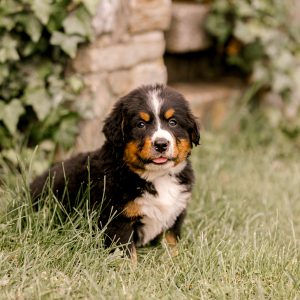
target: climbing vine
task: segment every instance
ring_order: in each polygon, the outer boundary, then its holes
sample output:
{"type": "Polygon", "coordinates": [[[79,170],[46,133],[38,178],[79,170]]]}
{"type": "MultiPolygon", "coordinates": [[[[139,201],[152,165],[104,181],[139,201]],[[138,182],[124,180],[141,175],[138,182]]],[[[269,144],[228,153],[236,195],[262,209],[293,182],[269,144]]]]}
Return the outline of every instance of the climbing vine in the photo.
{"type": "Polygon", "coordinates": [[[272,124],[279,127],[292,138],[300,135],[300,120],[299,116],[300,100],[300,36],[299,23],[292,16],[292,0],[287,1],[273,0],[213,0],[211,4],[211,10],[206,22],[206,29],[213,38],[217,51],[225,60],[226,64],[237,67],[247,75],[249,85],[258,87],[253,97],[257,99],[261,96],[275,105],[275,109],[269,109],[267,113],[269,119],[272,124]]]}
{"type": "Polygon", "coordinates": [[[53,152],[57,146],[67,149],[73,146],[77,131],[77,124],[83,113],[81,106],[78,100],[78,95],[83,87],[81,77],[75,74],[69,75],[66,71],[69,59],[75,57],[78,45],[91,40],[93,36],[91,25],[91,18],[96,9],[97,0],[0,0],[0,158],[16,163],[15,153],[17,148],[22,148],[24,152],[31,153],[34,146],[40,143],[42,152],[53,152]]]}

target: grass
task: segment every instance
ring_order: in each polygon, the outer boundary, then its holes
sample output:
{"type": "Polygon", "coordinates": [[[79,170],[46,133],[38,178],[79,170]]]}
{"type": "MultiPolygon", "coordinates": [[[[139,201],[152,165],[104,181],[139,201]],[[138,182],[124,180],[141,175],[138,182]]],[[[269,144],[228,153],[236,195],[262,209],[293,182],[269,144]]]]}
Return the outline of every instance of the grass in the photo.
{"type": "Polygon", "coordinates": [[[0,299],[300,299],[300,159],[295,148],[267,130],[258,130],[255,125],[243,131],[230,131],[218,133],[203,132],[202,145],[193,152],[193,163],[198,176],[179,248],[179,255],[173,258],[163,243],[157,247],[146,247],[138,250],[139,262],[136,268],[117,251],[110,255],[102,246],[102,232],[93,229],[93,220],[80,216],[75,220],[55,225],[52,221],[53,212],[45,210],[33,214],[26,204],[27,198],[24,181],[29,181],[28,176],[13,176],[13,184],[0,188],[0,199],[2,207],[0,229],[0,299]],[[23,203],[9,215],[3,213],[7,204],[21,199],[23,203]]]}

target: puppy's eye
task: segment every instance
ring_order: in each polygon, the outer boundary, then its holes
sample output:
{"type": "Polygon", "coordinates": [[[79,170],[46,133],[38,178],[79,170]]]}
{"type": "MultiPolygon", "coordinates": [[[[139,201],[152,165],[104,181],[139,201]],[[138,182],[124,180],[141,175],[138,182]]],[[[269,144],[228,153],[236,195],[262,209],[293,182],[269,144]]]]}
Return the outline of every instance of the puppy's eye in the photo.
{"type": "Polygon", "coordinates": [[[168,123],[169,123],[169,126],[174,127],[177,125],[177,121],[174,119],[170,119],[168,123]]]}
{"type": "Polygon", "coordinates": [[[137,127],[140,128],[145,128],[146,124],[144,123],[146,122],[140,121],[137,123],[137,127]]]}

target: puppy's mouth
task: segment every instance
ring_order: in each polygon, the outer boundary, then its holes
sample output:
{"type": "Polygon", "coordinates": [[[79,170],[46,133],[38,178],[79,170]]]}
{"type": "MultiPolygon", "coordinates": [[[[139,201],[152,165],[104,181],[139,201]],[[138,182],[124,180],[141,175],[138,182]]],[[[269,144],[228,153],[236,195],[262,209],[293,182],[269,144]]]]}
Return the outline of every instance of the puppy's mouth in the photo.
{"type": "Polygon", "coordinates": [[[140,161],[145,165],[151,164],[156,165],[164,165],[171,161],[174,161],[174,159],[169,157],[163,156],[159,156],[161,157],[157,157],[146,159],[147,160],[140,158],[142,157],[139,157],[140,161]]]}
{"type": "Polygon", "coordinates": [[[167,157],[160,157],[153,159],[151,162],[155,164],[160,165],[167,163],[169,160],[167,157]]]}

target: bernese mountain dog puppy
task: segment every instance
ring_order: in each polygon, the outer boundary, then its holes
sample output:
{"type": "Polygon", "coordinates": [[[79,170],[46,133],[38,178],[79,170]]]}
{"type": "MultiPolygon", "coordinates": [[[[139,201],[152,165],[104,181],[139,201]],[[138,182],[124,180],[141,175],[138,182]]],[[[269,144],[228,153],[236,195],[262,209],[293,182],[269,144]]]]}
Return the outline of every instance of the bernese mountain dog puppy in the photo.
{"type": "Polygon", "coordinates": [[[162,85],[157,84],[137,88],[119,100],[105,121],[103,130],[106,140],[103,146],[95,151],[81,154],[56,165],[33,181],[30,188],[33,201],[37,202],[43,193],[46,184],[50,179],[52,191],[69,213],[76,208],[76,202],[85,189],[89,188],[90,209],[95,210],[100,210],[98,223],[101,228],[105,230],[105,246],[115,243],[124,248],[129,256],[136,257],[136,247],[145,245],[164,234],[167,242],[171,246],[176,244],[186,212],[187,205],[191,196],[194,175],[189,158],[193,145],[199,145],[200,135],[198,125],[189,107],[188,103],[181,94],[170,88],[162,85]]]}

